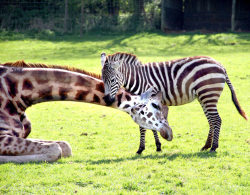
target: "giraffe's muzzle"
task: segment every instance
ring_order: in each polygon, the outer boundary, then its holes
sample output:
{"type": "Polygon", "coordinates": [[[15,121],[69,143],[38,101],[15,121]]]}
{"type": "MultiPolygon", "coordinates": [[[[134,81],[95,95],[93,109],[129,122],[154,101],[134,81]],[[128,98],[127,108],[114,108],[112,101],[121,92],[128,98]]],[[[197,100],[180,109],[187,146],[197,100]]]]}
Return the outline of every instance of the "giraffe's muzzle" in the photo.
{"type": "Polygon", "coordinates": [[[161,129],[160,130],[160,135],[165,139],[168,141],[172,141],[173,137],[173,135],[171,127],[167,125],[167,126],[161,129]]]}

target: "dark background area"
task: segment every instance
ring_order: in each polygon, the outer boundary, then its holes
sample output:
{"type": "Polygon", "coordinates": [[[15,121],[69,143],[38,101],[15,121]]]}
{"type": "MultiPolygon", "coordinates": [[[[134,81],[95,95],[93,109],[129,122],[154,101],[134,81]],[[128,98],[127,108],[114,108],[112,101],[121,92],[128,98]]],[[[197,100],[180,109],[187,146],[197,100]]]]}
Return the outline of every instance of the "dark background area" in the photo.
{"type": "Polygon", "coordinates": [[[68,33],[81,34],[92,31],[105,32],[133,32],[153,30],[160,30],[164,32],[171,31],[195,30],[218,31],[250,31],[250,0],[225,0],[221,1],[215,0],[0,0],[0,31],[32,32],[61,33],[63,34],[68,33]]]}

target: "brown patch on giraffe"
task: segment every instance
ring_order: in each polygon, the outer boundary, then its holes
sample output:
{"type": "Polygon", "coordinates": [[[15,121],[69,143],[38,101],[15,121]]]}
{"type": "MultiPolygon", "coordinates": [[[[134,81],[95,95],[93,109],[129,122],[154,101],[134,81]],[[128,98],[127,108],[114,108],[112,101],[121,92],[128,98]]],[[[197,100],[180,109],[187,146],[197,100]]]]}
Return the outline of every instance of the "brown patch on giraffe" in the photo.
{"type": "Polygon", "coordinates": [[[63,72],[56,70],[52,73],[54,73],[55,77],[59,82],[66,83],[70,83],[71,81],[71,77],[69,77],[67,72],[63,72]]]}
{"type": "Polygon", "coordinates": [[[61,100],[63,100],[67,99],[68,96],[67,93],[70,92],[71,89],[70,88],[66,88],[60,87],[59,90],[59,95],[61,100]]]}
{"type": "Polygon", "coordinates": [[[23,96],[22,94],[21,98],[27,107],[28,106],[29,106],[33,104],[32,97],[31,95],[27,96],[23,96]]]}
{"type": "Polygon", "coordinates": [[[89,91],[79,90],[78,90],[76,95],[75,98],[77,100],[85,100],[86,96],[88,95],[89,91]]]}
{"type": "Polygon", "coordinates": [[[17,131],[12,130],[12,135],[16,137],[19,137],[19,133],[15,132],[17,131]]]}
{"type": "Polygon", "coordinates": [[[25,90],[32,90],[34,87],[31,81],[27,79],[26,78],[23,82],[23,86],[22,89],[25,90]]]}
{"type": "Polygon", "coordinates": [[[153,124],[151,121],[147,122],[151,125],[153,124]]]}
{"type": "Polygon", "coordinates": [[[53,99],[52,92],[52,87],[53,86],[49,87],[38,92],[40,98],[47,100],[52,100],[53,99]]]}
{"type": "Polygon", "coordinates": [[[129,95],[125,95],[125,96],[127,100],[127,101],[131,101],[131,97],[129,95]]]}
{"type": "Polygon", "coordinates": [[[158,123],[154,124],[158,127],[158,123]]]}
{"type": "Polygon", "coordinates": [[[3,99],[4,98],[0,97],[0,108],[2,105],[3,99]]]}
{"type": "Polygon", "coordinates": [[[125,109],[126,109],[130,107],[130,106],[131,105],[127,104],[122,108],[125,109]]]}
{"type": "Polygon", "coordinates": [[[6,138],[4,136],[0,136],[0,142],[1,142],[6,138]]]}
{"type": "Polygon", "coordinates": [[[30,140],[29,142],[28,140],[25,145],[27,147],[31,144],[30,140]]]}
{"type": "Polygon", "coordinates": [[[100,83],[96,85],[96,90],[102,92],[100,93],[104,93],[105,92],[104,87],[104,83],[100,83]]]}
{"type": "Polygon", "coordinates": [[[10,144],[13,140],[13,138],[12,137],[8,137],[5,141],[4,146],[6,146],[10,145],[10,144]]]}
{"type": "Polygon", "coordinates": [[[23,111],[27,110],[26,109],[26,108],[21,102],[17,101],[16,102],[16,103],[18,107],[19,108],[23,111]]]}
{"type": "Polygon", "coordinates": [[[122,93],[118,95],[117,98],[118,101],[117,106],[119,107],[121,103],[121,98],[122,100],[123,93],[122,93]]]}
{"type": "Polygon", "coordinates": [[[146,122],[146,118],[144,117],[141,119],[145,122],[146,122]]]}
{"type": "Polygon", "coordinates": [[[9,94],[12,98],[16,96],[17,92],[17,87],[18,83],[16,79],[10,76],[9,76],[5,78],[6,83],[8,86],[8,92],[9,94]]]}
{"type": "Polygon", "coordinates": [[[0,92],[5,94],[5,92],[1,84],[0,85],[0,92]]]}
{"type": "Polygon", "coordinates": [[[25,130],[25,132],[23,136],[25,138],[29,135],[31,131],[31,127],[30,123],[27,123],[23,125],[25,130]]]}
{"type": "Polygon", "coordinates": [[[147,115],[148,119],[149,118],[153,115],[152,112],[149,112],[147,115]]]}
{"type": "Polygon", "coordinates": [[[152,120],[155,121],[155,118],[153,116],[152,120]]]}
{"type": "Polygon", "coordinates": [[[0,75],[4,74],[7,70],[7,68],[1,67],[0,70],[0,75]]]}
{"type": "Polygon", "coordinates": [[[78,76],[77,79],[77,83],[76,81],[75,86],[80,86],[91,87],[92,86],[91,82],[87,79],[83,78],[82,76],[78,76]]]}
{"type": "Polygon", "coordinates": [[[100,99],[95,93],[93,97],[93,102],[100,103],[100,99]]]}
{"type": "MultiPolygon", "coordinates": [[[[17,138],[17,144],[21,144],[23,141],[23,139],[19,138],[17,138]]],[[[21,147],[22,147],[22,146],[21,145],[21,147]]]]}
{"type": "Polygon", "coordinates": [[[15,128],[19,128],[22,129],[23,127],[22,122],[21,124],[20,120],[14,119],[12,119],[12,121],[14,125],[15,128]]]}
{"type": "Polygon", "coordinates": [[[8,111],[9,114],[12,115],[16,114],[17,112],[16,108],[12,102],[10,101],[9,100],[6,104],[4,109],[7,111],[8,111]]]}
{"type": "Polygon", "coordinates": [[[49,82],[48,73],[46,72],[37,71],[33,71],[31,75],[32,77],[33,75],[36,80],[38,84],[44,84],[49,82]]]}

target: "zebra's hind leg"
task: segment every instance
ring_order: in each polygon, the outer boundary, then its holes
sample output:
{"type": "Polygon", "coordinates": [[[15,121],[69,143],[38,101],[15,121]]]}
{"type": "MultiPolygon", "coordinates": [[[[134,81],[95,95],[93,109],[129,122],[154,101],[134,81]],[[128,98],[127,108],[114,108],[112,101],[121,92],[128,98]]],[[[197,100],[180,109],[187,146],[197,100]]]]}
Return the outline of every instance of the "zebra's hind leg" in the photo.
{"type": "Polygon", "coordinates": [[[145,149],[145,137],[146,129],[145,129],[142,127],[139,128],[140,132],[140,143],[139,148],[137,152],[137,154],[141,154],[145,149]]]}
{"type": "Polygon", "coordinates": [[[212,105],[202,105],[203,109],[208,121],[210,129],[209,132],[207,139],[207,140],[204,146],[201,150],[206,150],[210,148],[210,152],[216,152],[214,151],[218,148],[219,136],[221,124],[221,119],[218,113],[217,109],[216,104],[212,105]],[[212,149],[211,147],[212,145],[212,149]]]}
{"type": "Polygon", "coordinates": [[[209,129],[210,127],[207,139],[205,145],[202,147],[201,151],[202,151],[206,150],[210,148],[212,144],[214,133],[213,127],[212,123],[210,119],[210,115],[209,115],[204,111],[206,115],[209,125],[209,129]]]}
{"type": "Polygon", "coordinates": [[[215,113],[212,117],[211,115],[212,124],[213,122],[214,132],[213,140],[212,149],[211,147],[210,152],[215,152],[218,147],[219,140],[219,136],[221,125],[222,122],[220,117],[218,113],[216,115],[215,113]]]}
{"type": "Polygon", "coordinates": [[[157,131],[153,130],[152,131],[154,135],[156,147],[157,148],[156,151],[158,152],[162,151],[161,148],[161,143],[158,136],[157,131]]]}

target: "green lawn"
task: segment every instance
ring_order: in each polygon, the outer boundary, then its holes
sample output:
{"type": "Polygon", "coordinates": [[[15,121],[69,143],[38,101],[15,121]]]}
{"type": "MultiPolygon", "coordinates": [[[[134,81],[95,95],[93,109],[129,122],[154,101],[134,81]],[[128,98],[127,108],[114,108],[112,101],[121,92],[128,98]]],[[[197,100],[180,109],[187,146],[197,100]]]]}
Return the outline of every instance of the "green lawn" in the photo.
{"type": "MultiPolygon", "coordinates": [[[[146,140],[146,149],[141,156],[135,154],[139,145],[139,131],[137,126],[128,115],[114,109],[84,103],[66,102],[54,102],[38,104],[28,109],[27,114],[33,125],[30,137],[51,140],[66,140],[72,145],[73,157],[62,159],[55,163],[40,163],[18,164],[9,163],[0,165],[0,194],[71,194],[75,193],[96,194],[106,193],[111,194],[228,194],[249,194],[250,190],[250,125],[237,112],[231,100],[231,93],[226,85],[218,106],[222,121],[219,147],[217,153],[199,152],[206,140],[208,132],[208,124],[200,106],[197,101],[183,106],[175,107],[170,107],[169,122],[173,129],[174,137],[173,142],[167,142],[161,138],[163,152],[157,154],[152,133],[148,130],[146,140]]],[[[49,64],[70,65],[98,73],[101,73],[100,53],[104,51],[109,54],[119,51],[135,53],[142,62],[153,61],[162,61],[182,57],[198,55],[208,55],[218,60],[224,65],[236,91],[240,104],[250,116],[250,33],[230,33],[208,34],[191,33],[175,34],[147,33],[116,35],[102,35],[94,34],[81,37],[71,36],[32,36],[2,32],[0,36],[0,62],[14,61],[23,59],[27,62],[39,62],[49,64]]]]}

